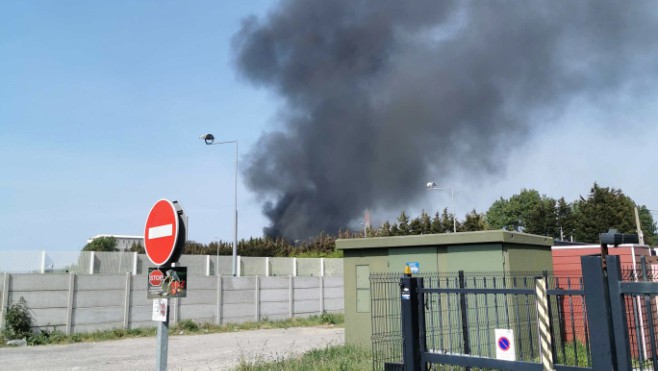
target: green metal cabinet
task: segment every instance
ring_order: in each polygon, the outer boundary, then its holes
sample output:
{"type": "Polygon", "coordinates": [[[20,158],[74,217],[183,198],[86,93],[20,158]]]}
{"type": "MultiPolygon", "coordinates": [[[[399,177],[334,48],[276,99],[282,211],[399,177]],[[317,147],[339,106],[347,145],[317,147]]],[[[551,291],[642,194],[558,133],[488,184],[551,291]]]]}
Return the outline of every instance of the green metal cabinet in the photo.
{"type": "Polygon", "coordinates": [[[336,240],[336,247],[344,252],[345,343],[370,347],[372,330],[371,307],[373,297],[370,280],[371,274],[403,272],[406,264],[410,262],[418,263],[419,273],[454,272],[461,270],[468,272],[511,272],[551,270],[552,264],[551,252],[552,238],[505,231],[483,231],[411,236],[405,236],[336,240]]]}

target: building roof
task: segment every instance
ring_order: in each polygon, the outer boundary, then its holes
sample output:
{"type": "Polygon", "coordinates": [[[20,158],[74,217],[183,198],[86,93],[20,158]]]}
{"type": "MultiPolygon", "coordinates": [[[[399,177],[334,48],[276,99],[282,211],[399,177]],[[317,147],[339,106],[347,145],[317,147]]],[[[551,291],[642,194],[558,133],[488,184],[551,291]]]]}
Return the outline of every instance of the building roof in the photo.
{"type": "Polygon", "coordinates": [[[397,247],[408,247],[475,244],[492,243],[501,243],[514,244],[533,245],[549,247],[553,245],[553,239],[549,237],[499,230],[489,231],[463,232],[421,235],[366,238],[346,239],[340,239],[336,241],[336,248],[340,250],[380,248],[397,247]]]}

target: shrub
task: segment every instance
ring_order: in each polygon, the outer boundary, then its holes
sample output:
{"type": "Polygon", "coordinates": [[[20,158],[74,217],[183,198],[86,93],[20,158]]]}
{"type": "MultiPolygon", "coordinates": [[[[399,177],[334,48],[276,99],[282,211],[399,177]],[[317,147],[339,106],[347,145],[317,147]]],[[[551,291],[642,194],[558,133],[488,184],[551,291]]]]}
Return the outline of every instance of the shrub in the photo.
{"type": "Polygon", "coordinates": [[[31,310],[22,296],[16,303],[9,306],[5,317],[6,319],[6,327],[3,333],[4,337],[10,340],[13,339],[18,339],[29,338],[33,335],[32,331],[33,321],[31,310]]]}
{"type": "Polygon", "coordinates": [[[322,323],[327,324],[335,325],[337,322],[336,318],[335,318],[334,314],[323,311],[323,312],[320,318],[322,323]]]}
{"type": "Polygon", "coordinates": [[[184,320],[177,323],[176,327],[176,331],[197,332],[198,332],[200,328],[198,324],[195,322],[191,320],[184,320]]]}

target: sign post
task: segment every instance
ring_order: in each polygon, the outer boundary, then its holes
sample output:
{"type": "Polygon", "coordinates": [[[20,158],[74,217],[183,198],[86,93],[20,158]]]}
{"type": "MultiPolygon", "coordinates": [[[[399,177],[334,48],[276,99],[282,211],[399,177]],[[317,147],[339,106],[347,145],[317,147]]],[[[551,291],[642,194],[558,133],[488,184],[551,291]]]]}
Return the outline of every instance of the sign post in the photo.
{"type": "Polygon", "coordinates": [[[153,304],[153,320],[158,322],[157,331],[156,370],[167,371],[168,337],[169,314],[168,305],[168,297],[184,297],[186,292],[185,288],[186,280],[186,267],[174,267],[182,252],[187,236],[187,218],[180,204],[176,201],[162,199],[157,201],[148,214],[144,231],[144,242],[146,253],[149,259],[158,268],[150,269],[147,278],[148,298],[155,298],[153,304]]]}

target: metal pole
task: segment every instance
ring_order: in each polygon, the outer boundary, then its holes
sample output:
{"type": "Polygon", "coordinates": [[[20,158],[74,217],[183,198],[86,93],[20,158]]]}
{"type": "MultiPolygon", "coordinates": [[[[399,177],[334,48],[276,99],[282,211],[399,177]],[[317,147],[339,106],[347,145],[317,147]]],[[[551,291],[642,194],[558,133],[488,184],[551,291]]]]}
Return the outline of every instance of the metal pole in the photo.
{"type": "Polygon", "coordinates": [[[237,200],[238,178],[238,142],[236,139],[235,144],[235,165],[234,188],[234,211],[235,209],[234,218],[234,242],[232,256],[232,275],[236,277],[237,271],[237,260],[238,238],[238,213],[237,200]]]}
{"type": "MultiPolygon", "coordinates": [[[[214,137],[210,133],[200,137],[205,140],[207,145],[235,144],[235,164],[234,187],[234,236],[232,256],[232,276],[237,276],[237,260],[238,238],[238,216],[237,197],[238,181],[239,149],[238,140],[217,142],[214,142],[214,137]]],[[[219,264],[219,245],[218,250],[217,264],[219,264]]]]}
{"type": "Polygon", "coordinates": [[[452,187],[450,187],[451,193],[451,205],[453,209],[453,230],[455,234],[456,232],[456,211],[454,205],[454,188],[452,187]]]}
{"type": "Polygon", "coordinates": [[[400,277],[401,301],[401,320],[403,360],[404,369],[410,371],[421,371],[421,349],[419,330],[419,314],[418,305],[422,306],[418,299],[418,287],[422,285],[422,278],[410,277],[400,277]]]}
{"type": "Polygon", "coordinates": [[[639,243],[640,245],[644,245],[644,237],[643,232],[641,228],[641,225],[639,217],[639,212],[637,207],[634,208],[635,218],[636,224],[638,237],[639,239],[639,243]]]}
{"type": "Polygon", "coordinates": [[[158,322],[157,329],[157,343],[156,366],[156,370],[161,371],[167,371],[168,340],[169,316],[169,299],[163,299],[167,301],[167,305],[166,320],[163,322],[158,322]]]}
{"type": "MultiPolygon", "coordinates": [[[[460,309],[462,326],[463,350],[464,354],[471,355],[470,340],[469,328],[468,317],[468,312],[469,308],[467,302],[466,294],[462,290],[459,294],[460,300],[460,309]]],[[[458,273],[459,284],[459,288],[463,290],[466,288],[464,271],[461,269],[458,273]]],[[[466,367],[467,371],[472,369],[470,367],[466,367]]]]}
{"type": "Polygon", "coordinates": [[[454,187],[437,187],[435,183],[431,182],[427,184],[427,189],[432,190],[450,190],[451,192],[451,207],[453,210],[453,232],[455,233],[457,232],[456,227],[456,211],[454,205],[454,187]]]}

